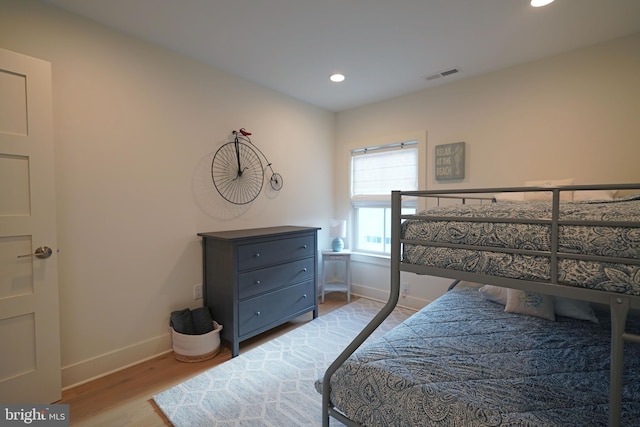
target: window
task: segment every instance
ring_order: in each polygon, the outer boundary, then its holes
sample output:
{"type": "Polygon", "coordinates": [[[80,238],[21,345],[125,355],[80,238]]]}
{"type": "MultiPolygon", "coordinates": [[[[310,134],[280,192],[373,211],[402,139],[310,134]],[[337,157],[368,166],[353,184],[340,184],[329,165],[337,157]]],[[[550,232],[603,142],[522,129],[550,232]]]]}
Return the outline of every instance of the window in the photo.
{"type": "MultiPolygon", "coordinates": [[[[354,249],[358,251],[379,254],[390,254],[391,232],[391,191],[396,190],[409,191],[418,189],[418,144],[416,140],[388,145],[354,150],[351,154],[351,201],[355,212],[354,243],[354,249]]],[[[405,204],[402,210],[403,214],[415,213],[416,209],[415,205],[405,204]]]]}

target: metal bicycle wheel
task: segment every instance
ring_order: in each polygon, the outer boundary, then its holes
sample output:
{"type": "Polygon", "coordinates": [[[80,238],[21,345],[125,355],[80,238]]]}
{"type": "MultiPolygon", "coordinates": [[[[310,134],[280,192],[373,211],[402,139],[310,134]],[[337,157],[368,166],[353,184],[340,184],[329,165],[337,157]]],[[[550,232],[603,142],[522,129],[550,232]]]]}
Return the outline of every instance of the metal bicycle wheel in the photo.
{"type": "Polygon", "coordinates": [[[213,182],[216,189],[223,198],[231,203],[241,205],[252,202],[259,194],[262,188],[264,179],[264,172],[261,161],[257,153],[247,144],[240,142],[228,142],[221,146],[215,154],[212,161],[211,172],[213,182]]]}
{"type": "Polygon", "coordinates": [[[273,173],[271,176],[270,180],[270,184],[273,190],[278,191],[282,189],[283,184],[283,180],[282,176],[278,173],[273,173]]]}

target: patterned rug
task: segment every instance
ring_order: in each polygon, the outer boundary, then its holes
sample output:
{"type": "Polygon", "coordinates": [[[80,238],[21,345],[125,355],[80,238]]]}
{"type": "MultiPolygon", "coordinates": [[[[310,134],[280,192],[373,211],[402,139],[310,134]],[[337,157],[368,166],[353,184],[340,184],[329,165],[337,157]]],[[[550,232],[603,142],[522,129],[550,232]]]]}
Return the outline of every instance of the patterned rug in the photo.
{"type": "MultiPolygon", "coordinates": [[[[154,401],[175,427],[216,426],[318,426],[322,424],[321,407],[322,396],[315,391],[314,382],[323,376],[326,369],[337,356],[382,307],[381,303],[359,297],[352,303],[328,313],[262,345],[244,353],[193,378],[154,396],[154,401]]],[[[397,308],[376,331],[372,337],[380,336],[411,315],[413,311],[401,308],[397,308]]],[[[332,424],[341,425],[332,419],[332,424]]]]}

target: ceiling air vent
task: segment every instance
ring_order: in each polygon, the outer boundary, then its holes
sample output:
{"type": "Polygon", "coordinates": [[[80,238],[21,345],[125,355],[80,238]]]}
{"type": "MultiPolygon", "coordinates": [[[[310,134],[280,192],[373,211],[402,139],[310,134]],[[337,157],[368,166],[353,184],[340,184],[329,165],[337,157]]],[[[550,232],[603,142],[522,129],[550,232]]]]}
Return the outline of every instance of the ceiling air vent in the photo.
{"type": "Polygon", "coordinates": [[[442,71],[429,75],[428,75],[424,78],[429,81],[437,79],[441,77],[444,77],[452,75],[461,72],[460,68],[457,67],[442,71]]]}

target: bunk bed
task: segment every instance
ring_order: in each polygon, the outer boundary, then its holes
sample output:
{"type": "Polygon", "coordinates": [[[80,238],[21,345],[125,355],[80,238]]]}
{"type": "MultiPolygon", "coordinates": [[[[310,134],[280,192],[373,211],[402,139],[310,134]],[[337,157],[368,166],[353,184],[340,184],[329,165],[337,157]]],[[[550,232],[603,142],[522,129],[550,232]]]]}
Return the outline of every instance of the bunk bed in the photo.
{"type": "Polygon", "coordinates": [[[331,416],[346,425],[480,425],[633,425],[640,417],[640,320],[635,309],[640,309],[640,195],[640,184],[538,187],[436,191],[392,192],[391,281],[389,300],[380,312],[329,367],[316,387],[322,394],[323,426],[329,426],[331,416]],[[481,284],[508,299],[502,306],[475,288],[456,287],[377,341],[363,344],[398,304],[401,271],[441,277],[481,284]],[[556,312],[560,300],[581,305],[580,311],[589,310],[587,320],[577,320],[556,312]],[[573,202],[574,194],[610,194],[616,191],[628,195],[614,199],[573,202]],[[426,209],[415,215],[401,215],[403,199],[417,198],[426,209]],[[457,198],[462,203],[452,206],[432,206],[426,200],[444,201],[457,198]],[[520,195],[521,202],[496,202],[497,195],[520,195]],[[492,203],[475,203],[490,197],[492,203]]]}

